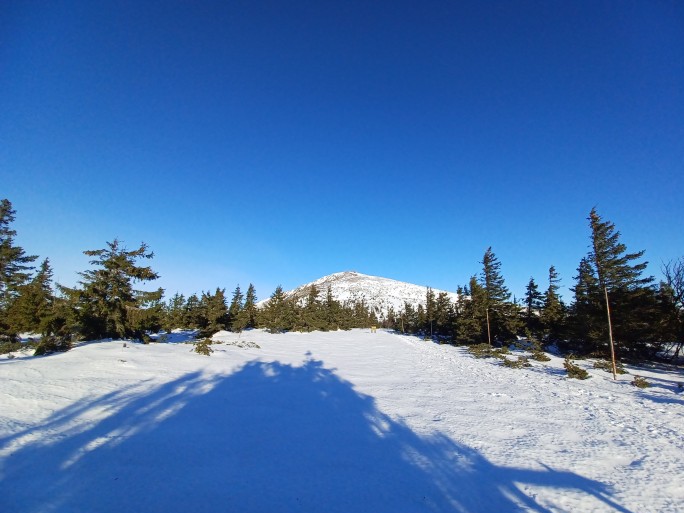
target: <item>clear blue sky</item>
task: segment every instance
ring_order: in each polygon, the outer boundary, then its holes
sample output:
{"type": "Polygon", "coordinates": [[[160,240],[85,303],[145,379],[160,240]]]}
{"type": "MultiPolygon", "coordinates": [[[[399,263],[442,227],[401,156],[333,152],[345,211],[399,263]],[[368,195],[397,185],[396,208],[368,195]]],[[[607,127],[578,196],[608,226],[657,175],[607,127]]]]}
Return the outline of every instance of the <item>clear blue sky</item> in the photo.
{"type": "Polygon", "coordinates": [[[51,258],[58,281],[71,286],[89,265],[83,250],[100,248],[118,236],[131,248],[145,240],[156,253],[152,266],[163,276],[155,285],[184,293],[254,283],[260,298],[267,297],[279,283],[287,289],[336,271],[351,270],[452,290],[478,271],[486,248],[492,245],[510,290],[520,298],[531,275],[545,288],[550,264],[560,271],[567,298],[579,260],[588,252],[589,232],[586,218],[591,208],[615,223],[630,251],[645,250],[651,273],[659,277],[661,262],[684,256],[684,3],[672,1],[591,2],[312,1],[6,1],[0,7],[0,196],[9,198],[17,211],[17,242],[30,253],[51,258]]]}

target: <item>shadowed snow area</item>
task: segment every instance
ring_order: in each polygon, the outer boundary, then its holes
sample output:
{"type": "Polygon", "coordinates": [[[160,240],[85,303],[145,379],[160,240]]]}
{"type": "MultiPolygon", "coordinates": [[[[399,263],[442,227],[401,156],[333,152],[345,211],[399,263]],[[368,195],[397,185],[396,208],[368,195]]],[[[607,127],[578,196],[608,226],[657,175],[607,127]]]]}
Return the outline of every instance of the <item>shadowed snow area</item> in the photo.
{"type": "Polygon", "coordinates": [[[56,413],[42,425],[2,440],[3,446],[25,436],[34,439],[4,461],[2,500],[8,511],[102,511],[375,511],[523,511],[521,504],[537,511],[547,511],[519,492],[516,481],[583,490],[611,504],[605,485],[568,472],[536,471],[494,466],[476,451],[438,434],[423,438],[377,410],[371,397],[359,394],[319,361],[309,359],[300,366],[251,362],[229,376],[205,378],[193,372],[142,394],[112,393],[94,401],[77,404],[56,413]],[[61,426],[103,408],[114,412],[100,421],[62,432],[61,426]],[[45,434],[59,432],[55,439],[45,440],[45,434]],[[30,483],[30,486],[12,487],[13,482],[30,483]]]}
{"type": "MultiPolygon", "coordinates": [[[[219,344],[210,358],[190,353],[186,344],[122,347],[122,343],[91,344],[54,357],[0,361],[5,396],[0,401],[0,511],[7,512],[302,512],[475,512],[667,511],[666,501],[650,510],[629,508],[623,497],[640,496],[628,479],[620,480],[623,470],[649,464],[656,452],[647,448],[643,460],[583,466],[586,451],[606,449],[594,439],[589,446],[572,439],[573,426],[563,417],[573,406],[573,396],[560,395],[564,403],[555,420],[538,417],[526,436],[521,434],[513,412],[526,409],[507,399],[505,382],[517,385],[531,375],[543,390],[560,377],[512,372],[460,354],[457,350],[383,332],[375,336],[356,331],[349,333],[269,335],[255,332],[241,337],[256,339],[263,348],[246,350],[219,344]],[[546,432],[568,441],[549,446],[546,432]],[[436,397],[431,378],[448,394],[436,397]],[[450,371],[454,377],[450,386],[446,382],[450,371]],[[576,445],[577,455],[567,451],[576,445]],[[479,374],[482,384],[472,382],[479,374]]],[[[552,413],[548,399],[535,389],[544,412],[552,413]]],[[[677,456],[663,462],[676,472],[677,456]]],[[[527,412],[518,419],[530,424],[534,412],[527,412]]],[[[665,489],[677,495],[679,488],[665,484],[665,489]]]]}

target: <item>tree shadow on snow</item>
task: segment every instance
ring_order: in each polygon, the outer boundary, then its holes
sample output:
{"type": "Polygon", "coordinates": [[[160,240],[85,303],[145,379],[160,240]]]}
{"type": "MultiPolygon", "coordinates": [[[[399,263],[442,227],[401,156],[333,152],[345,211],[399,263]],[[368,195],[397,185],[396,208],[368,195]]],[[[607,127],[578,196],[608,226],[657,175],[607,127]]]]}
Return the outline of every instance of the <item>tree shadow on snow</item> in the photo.
{"type": "Polygon", "coordinates": [[[207,377],[195,372],[150,390],[149,385],[116,392],[92,401],[83,401],[53,415],[45,423],[0,440],[0,511],[45,512],[287,512],[301,511],[318,512],[484,512],[550,511],[520,490],[521,484],[572,490],[592,496],[596,501],[623,513],[629,511],[613,502],[605,485],[570,472],[514,468],[494,465],[478,452],[441,434],[422,436],[378,410],[372,397],[362,395],[319,361],[308,359],[300,366],[253,361],[229,376],[207,377]]]}

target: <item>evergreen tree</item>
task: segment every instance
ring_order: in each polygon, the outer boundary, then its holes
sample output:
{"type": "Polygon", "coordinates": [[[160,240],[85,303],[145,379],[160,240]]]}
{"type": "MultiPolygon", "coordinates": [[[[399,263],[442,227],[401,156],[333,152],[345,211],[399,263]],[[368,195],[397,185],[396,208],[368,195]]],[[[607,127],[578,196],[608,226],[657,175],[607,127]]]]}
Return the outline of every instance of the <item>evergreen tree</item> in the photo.
{"type": "MultiPolygon", "coordinates": [[[[257,323],[256,293],[254,286],[250,283],[243,303],[232,323],[232,327],[233,331],[241,332],[242,330],[256,327],[257,323]]],[[[233,302],[239,302],[241,294],[239,292],[239,286],[233,297],[233,302]]],[[[231,308],[234,306],[231,303],[231,308]]]]}
{"type": "Polygon", "coordinates": [[[451,334],[453,329],[452,325],[454,316],[453,307],[447,292],[440,292],[437,297],[435,304],[434,327],[434,333],[441,336],[446,336],[451,334]]]}
{"type": "Polygon", "coordinates": [[[565,313],[565,306],[562,301],[558,292],[560,287],[560,278],[554,266],[549,267],[548,287],[544,294],[540,317],[543,335],[543,338],[548,342],[552,343],[560,341],[564,335],[565,313]]]}
{"type": "Polygon", "coordinates": [[[576,353],[599,352],[599,340],[601,345],[606,341],[602,337],[605,318],[602,310],[599,286],[589,258],[583,257],[577,269],[576,283],[572,290],[574,294],[574,299],[571,309],[570,325],[572,338],[570,348],[576,353]]]}
{"type": "Polygon", "coordinates": [[[188,298],[184,306],[183,321],[183,327],[195,329],[200,329],[205,324],[204,319],[205,318],[199,297],[193,293],[188,298]]]}
{"type": "Polygon", "coordinates": [[[247,315],[247,328],[257,328],[257,322],[258,310],[256,305],[257,301],[257,297],[254,285],[250,283],[247,291],[245,297],[244,310],[247,315]]]}
{"type": "Polygon", "coordinates": [[[241,322],[238,321],[238,317],[243,308],[243,303],[244,297],[238,284],[234,290],[229,308],[228,315],[229,322],[231,326],[231,331],[241,331],[241,329],[236,329],[240,326],[241,322]]]}
{"type": "Polygon", "coordinates": [[[150,268],[137,265],[137,259],[151,259],[154,255],[143,242],[137,250],[127,251],[116,238],[113,242],[107,242],[107,248],[95,250],[83,251],[87,256],[96,257],[89,262],[97,268],[80,273],[83,279],[80,283],[81,288],[73,289],[65,287],[60,287],[76,304],[80,326],[81,335],[87,338],[97,338],[142,336],[140,332],[145,326],[134,327],[133,318],[139,321],[145,312],[140,312],[161,299],[164,290],[149,292],[133,289],[133,282],[145,282],[157,279],[159,275],[150,268]]]}
{"type": "Polygon", "coordinates": [[[132,335],[146,343],[152,341],[147,332],[158,332],[163,328],[164,314],[164,304],[162,300],[163,293],[163,289],[159,289],[152,293],[155,295],[149,297],[137,308],[128,308],[128,323],[132,335]]]}
{"type": "Polygon", "coordinates": [[[396,331],[400,329],[399,327],[399,323],[397,315],[393,307],[389,306],[387,311],[387,315],[383,323],[383,327],[392,330],[396,331]]]}
{"type": "MultiPolygon", "coordinates": [[[[635,262],[643,257],[644,251],[633,253],[627,253],[626,246],[620,242],[620,234],[611,222],[603,220],[593,208],[588,218],[591,229],[591,250],[588,257],[592,264],[598,284],[599,294],[603,293],[603,312],[608,313],[606,309],[610,306],[613,339],[620,344],[622,349],[636,354],[645,355],[652,351],[653,333],[650,327],[654,323],[655,307],[655,292],[652,286],[653,277],[642,277],[648,262],[635,262]]],[[[611,335],[608,331],[609,323],[605,322],[602,339],[607,342],[611,335]]]]}
{"type": "Polygon", "coordinates": [[[287,300],[282,288],[279,284],[269,299],[264,311],[264,325],[267,330],[272,333],[278,333],[292,329],[294,324],[293,311],[293,304],[287,300]]]}
{"type": "Polygon", "coordinates": [[[538,286],[533,277],[530,277],[529,281],[526,287],[525,300],[524,299],[525,309],[525,326],[526,328],[532,336],[538,336],[540,331],[540,315],[542,307],[543,294],[539,291],[538,286]]]}
{"type": "Polygon", "coordinates": [[[54,307],[54,295],[51,283],[52,279],[52,271],[47,258],[42,263],[37,273],[29,283],[18,288],[18,295],[10,305],[7,316],[12,332],[36,332],[47,336],[53,331],[54,307]]]}
{"type": "Polygon", "coordinates": [[[341,328],[344,323],[342,319],[342,305],[334,298],[330,285],[327,289],[325,300],[322,305],[323,307],[323,313],[324,321],[326,325],[326,329],[333,330],[337,330],[341,328]]]}
{"type": "Polygon", "coordinates": [[[417,321],[417,314],[412,304],[404,301],[404,308],[400,318],[401,329],[403,333],[415,333],[418,322],[417,321]]]}
{"type": "Polygon", "coordinates": [[[204,319],[201,336],[206,338],[221,330],[227,329],[228,311],[225,295],[225,289],[217,288],[213,295],[208,292],[202,294],[201,302],[204,319]]]}
{"type": "Polygon", "coordinates": [[[368,307],[363,299],[354,302],[351,309],[352,319],[352,326],[359,328],[368,328],[372,325],[377,325],[377,319],[374,320],[368,307]]]}
{"type": "Polygon", "coordinates": [[[475,276],[471,276],[468,286],[464,287],[459,295],[458,310],[458,315],[456,321],[456,336],[458,340],[464,343],[473,344],[483,343],[488,341],[487,331],[486,312],[487,305],[486,292],[475,276]]]}
{"type": "Polygon", "coordinates": [[[416,330],[418,333],[425,334],[425,328],[427,323],[427,319],[425,311],[425,307],[421,304],[418,304],[416,312],[416,330]]]}
{"type": "Polygon", "coordinates": [[[502,341],[515,336],[520,327],[517,305],[510,303],[510,293],[505,285],[500,269],[501,265],[489,246],[481,263],[483,267],[480,282],[484,290],[485,300],[485,315],[487,319],[488,331],[488,339],[490,343],[494,340],[502,341]]]}
{"type": "Polygon", "coordinates": [[[166,331],[170,333],[173,329],[190,327],[190,325],[187,321],[186,308],[186,304],[184,295],[176,292],[172,298],[170,298],[165,306],[164,313],[164,320],[163,324],[166,331]]]}
{"type": "Polygon", "coordinates": [[[7,321],[8,311],[14,299],[18,297],[20,287],[28,283],[31,277],[31,271],[35,268],[29,264],[36,260],[38,256],[26,255],[25,250],[13,242],[17,232],[9,227],[15,221],[15,213],[9,200],[3,198],[0,202],[0,338],[14,339],[17,335],[11,329],[7,321]]]}
{"type": "Polygon", "coordinates": [[[314,285],[310,285],[307,296],[305,300],[304,307],[300,310],[299,323],[300,329],[304,331],[312,331],[322,329],[326,327],[321,315],[321,307],[319,299],[319,289],[314,285]]]}
{"type": "Polygon", "coordinates": [[[425,323],[422,327],[423,332],[432,336],[434,333],[434,325],[436,317],[436,297],[434,291],[428,286],[426,294],[425,319],[425,323]]]}

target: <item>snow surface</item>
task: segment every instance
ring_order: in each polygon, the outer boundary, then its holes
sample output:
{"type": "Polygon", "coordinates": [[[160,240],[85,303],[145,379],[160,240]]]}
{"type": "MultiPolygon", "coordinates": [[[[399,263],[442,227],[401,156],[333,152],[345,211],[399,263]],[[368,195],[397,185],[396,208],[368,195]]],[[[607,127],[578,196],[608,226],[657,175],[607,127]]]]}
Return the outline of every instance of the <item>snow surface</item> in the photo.
{"type": "MultiPolygon", "coordinates": [[[[295,297],[303,301],[307,296],[312,285],[316,286],[319,292],[319,298],[324,298],[329,287],[333,297],[342,303],[354,301],[363,301],[379,315],[384,318],[391,307],[395,313],[403,311],[405,302],[417,307],[420,303],[425,307],[428,287],[417,285],[381,277],[367,275],[352,271],[346,271],[325,276],[310,283],[305,284],[285,293],[286,297],[295,297]]],[[[458,298],[457,293],[433,289],[436,298],[441,292],[446,292],[452,302],[456,302],[458,298]]],[[[261,307],[267,303],[268,298],[258,303],[261,307]]]]}
{"type": "Polygon", "coordinates": [[[36,358],[21,356],[0,359],[0,511],[9,513],[58,512],[451,512],[680,512],[684,510],[684,393],[677,389],[684,376],[663,366],[638,371],[655,385],[643,391],[629,385],[633,375],[621,376],[615,383],[606,372],[590,369],[593,378],[583,382],[566,378],[559,357],[523,370],[507,369],[490,360],[475,360],[462,349],[383,331],[354,330],[346,332],[271,335],[260,331],[218,334],[212,357],[190,353],[191,345],[181,343],[141,345],[116,341],[85,344],[66,353],[36,358]]]}

